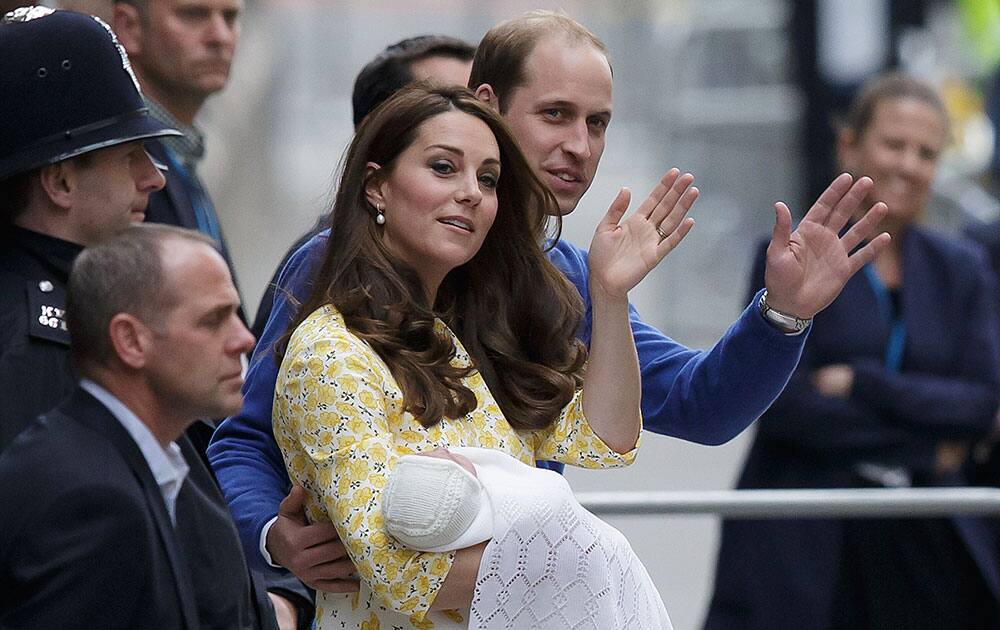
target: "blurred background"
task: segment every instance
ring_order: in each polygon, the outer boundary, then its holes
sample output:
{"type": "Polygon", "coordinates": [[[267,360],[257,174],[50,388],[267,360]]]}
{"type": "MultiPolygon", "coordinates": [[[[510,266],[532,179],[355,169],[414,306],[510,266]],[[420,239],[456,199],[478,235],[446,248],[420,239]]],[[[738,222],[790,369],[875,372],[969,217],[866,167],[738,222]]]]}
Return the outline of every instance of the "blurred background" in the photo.
{"type": "MultiPolygon", "coordinates": [[[[1000,3],[989,0],[628,0],[624,2],[516,0],[248,0],[234,73],[226,91],[210,100],[199,122],[208,135],[206,162],[201,170],[219,212],[251,318],[268,279],[287,247],[311,226],[327,205],[339,159],[352,134],[350,98],[355,73],[387,44],[409,36],[436,32],[475,41],[494,23],[534,8],[562,8],[608,43],[615,72],[615,111],[597,180],[562,230],[565,239],[586,248],[594,226],[621,185],[643,195],[667,168],[675,165],[695,173],[702,195],[692,214],[698,223],[686,242],[634,291],[633,301],[647,321],[689,346],[710,347],[745,306],[750,260],[755,243],[769,234],[775,200],[784,200],[800,215],[836,172],[832,161],[833,133],[830,123],[863,80],[882,69],[899,66],[941,88],[953,117],[953,140],[941,167],[927,221],[948,231],[995,218],[992,106],[993,77],[1000,54],[1000,3]]],[[[699,628],[711,593],[719,523],[714,517],[620,517],[610,520],[628,536],[656,582],[678,630],[699,628]]],[[[702,447],[647,433],[637,464],[625,471],[567,472],[575,490],[689,490],[730,488],[738,472],[753,429],[723,447],[702,447]]],[[[100,13],[103,0],[78,0],[77,4],[100,13]]]]}

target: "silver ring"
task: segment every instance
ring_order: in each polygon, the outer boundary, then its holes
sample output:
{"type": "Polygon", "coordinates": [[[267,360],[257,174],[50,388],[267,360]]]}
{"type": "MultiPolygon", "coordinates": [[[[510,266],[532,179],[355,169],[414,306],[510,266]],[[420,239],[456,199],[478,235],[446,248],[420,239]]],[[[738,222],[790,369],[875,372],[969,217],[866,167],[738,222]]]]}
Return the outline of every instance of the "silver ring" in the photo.
{"type": "Polygon", "coordinates": [[[661,230],[660,227],[657,226],[655,229],[661,239],[661,241],[667,239],[668,235],[661,230]]]}

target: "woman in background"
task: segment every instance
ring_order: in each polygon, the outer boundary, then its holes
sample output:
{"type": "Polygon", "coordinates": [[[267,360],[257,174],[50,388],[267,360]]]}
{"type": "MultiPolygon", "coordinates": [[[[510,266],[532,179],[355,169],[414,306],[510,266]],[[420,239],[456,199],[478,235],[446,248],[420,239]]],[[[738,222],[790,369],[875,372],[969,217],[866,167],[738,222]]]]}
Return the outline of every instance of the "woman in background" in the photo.
{"type": "MultiPolygon", "coordinates": [[[[962,471],[970,445],[991,432],[1000,395],[1000,356],[992,279],[983,255],[970,245],[938,235],[918,225],[948,134],[948,117],[940,97],[928,85],[895,73],[875,78],[862,89],[839,136],[838,153],[842,169],[874,179],[870,199],[887,203],[889,212],[879,227],[893,237],[887,249],[848,282],[842,294],[818,316],[798,368],[782,395],[762,418],[739,483],[739,488],[820,488],[966,485],[962,471]]],[[[980,520],[971,518],[919,519],[727,521],[724,525],[713,600],[705,627],[710,630],[737,628],[777,630],[784,628],[998,628],[998,549],[980,520]]],[[[756,261],[751,290],[764,285],[763,250],[756,261]]]]}

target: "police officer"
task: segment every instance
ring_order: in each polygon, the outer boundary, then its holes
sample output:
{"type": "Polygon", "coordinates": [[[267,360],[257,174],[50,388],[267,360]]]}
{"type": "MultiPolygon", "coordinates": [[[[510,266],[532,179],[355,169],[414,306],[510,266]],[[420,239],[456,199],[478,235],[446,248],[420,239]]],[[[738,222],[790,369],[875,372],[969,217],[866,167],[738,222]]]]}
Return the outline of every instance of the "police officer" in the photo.
{"type": "Polygon", "coordinates": [[[0,450],[36,416],[53,407],[76,386],[68,355],[69,337],[64,323],[65,287],[72,262],[83,247],[142,218],[149,194],[163,187],[164,178],[143,148],[143,139],[179,134],[148,115],[124,52],[108,29],[84,15],[28,6],[7,14],[0,25],[0,166],[0,450]],[[97,27],[80,28],[84,20],[97,27]]]}
{"type": "MultiPolygon", "coordinates": [[[[14,10],[0,21],[0,239],[0,451],[38,415],[57,406],[77,385],[69,358],[69,337],[65,324],[65,291],[72,262],[84,247],[143,219],[148,196],[164,186],[164,178],[145,150],[143,140],[179,133],[149,116],[126,55],[108,26],[95,18],[75,12],[33,7],[14,10]]],[[[277,628],[273,608],[260,581],[248,571],[229,511],[212,477],[187,437],[176,440],[190,471],[177,496],[177,535],[184,563],[190,570],[199,628],[277,628]]]]}

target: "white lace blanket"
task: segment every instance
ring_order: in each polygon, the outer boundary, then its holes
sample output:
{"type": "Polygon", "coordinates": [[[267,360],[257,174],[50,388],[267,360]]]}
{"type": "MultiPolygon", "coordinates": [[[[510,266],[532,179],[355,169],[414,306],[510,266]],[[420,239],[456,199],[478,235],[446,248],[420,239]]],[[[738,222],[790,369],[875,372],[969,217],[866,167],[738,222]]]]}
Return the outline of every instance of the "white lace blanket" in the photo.
{"type": "Polygon", "coordinates": [[[576,501],[566,480],[558,473],[530,467],[502,452],[475,448],[451,448],[471,459],[491,500],[494,514],[493,536],[483,555],[469,619],[469,630],[590,629],[670,630],[672,626],[662,601],[649,575],[622,534],[587,511],[576,501]]]}

